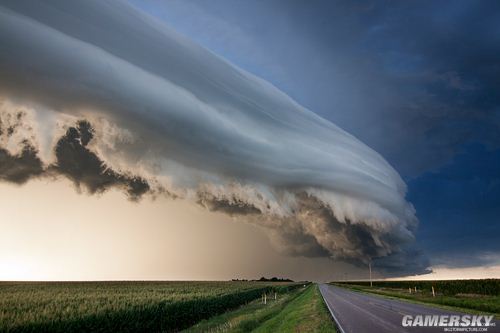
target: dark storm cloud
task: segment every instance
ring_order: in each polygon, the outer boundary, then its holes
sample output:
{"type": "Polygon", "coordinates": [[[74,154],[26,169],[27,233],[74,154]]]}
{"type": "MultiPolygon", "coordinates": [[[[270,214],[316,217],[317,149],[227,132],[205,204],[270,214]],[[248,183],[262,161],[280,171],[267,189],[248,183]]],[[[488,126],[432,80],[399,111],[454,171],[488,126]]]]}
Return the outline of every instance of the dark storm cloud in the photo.
{"type": "Polygon", "coordinates": [[[399,252],[386,257],[378,258],[374,260],[372,266],[379,270],[386,272],[390,275],[400,276],[403,275],[410,275],[430,273],[433,271],[429,268],[431,264],[427,253],[425,253],[421,250],[416,248],[409,248],[404,251],[399,252]],[[427,267],[423,272],[422,267],[427,267]]]}
{"type": "Polygon", "coordinates": [[[104,162],[99,159],[96,154],[90,151],[87,146],[93,137],[93,130],[89,122],[85,121],[79,121],[77,126],[69,128],[64,136],[59,139],[55,147],[55,153],[57,160],[56,164],[50,167],[50,169],[67,177],[73,181],[78,186],[84,185],[91,194],[105,191],[107,189],[113,187],[121,187],[127,192],[131,199],[137,199],[142,195],[150,190],[148,183],[139,177],[122,175],[107,167],[104,162]]]}
{"type": "MultiPolygon", "coordinates": [[[[2,148],[17,158],[24,139],[36,150],[45,170],[65,176],[92,193],[101,192],[110,187],[123,188],[134,199],[149,191],[165,191],[175,196],[190,199],[211,210],[223,212],[267,228],[272,232],[285,252],[298,255],[325,256],[362,264],[385,257],[385,266],[393,273],[403,262],[389,259],[407,250],[413,241],[417,223],[413,206],[405,200],[406,186],[396,171],[377,153],[339,127],[304,108],[270,84],[232,65],[121,1],[54,1],[0,1],[0,92],[5,96],[0,106],[6,117],[20,107],[29,115],[15,135],[2,138],[2,148]]],[[[426,273],[425,261],[416,261],[412,273],[426,273]]]]}
{"type": "MultiPolygon", "coordinates": [[[[0,146],[0,179],[18,184],[22,184],[29,180],[32,177],[37,176],[43,173],[43,164],[37,155],[38,153],[35,147],[34,147],[26,140],[21,140],[17,145],[21,148],[16,152],[12,153],[0,146]]],[[[6,140],[13,136],[18,128],[23,126],[23,119],[25,115],[22,111],[9,114],[0,114],[0,139],[6,140]]]]}
{"type": "Polygon", "coordinates": [[[44,172],[42,162],[37,156],[37,152],[33,147],[26,143],[19,154],[13,155],[5,149],[0,149],[0,179],[2,180],[19,184],[23,184],[31,178],[39,176],[44,172]]]}
{"type": "Polygon", "coordinates": [[[479,143],[464,146],[464,151],[457,155],[450,163],[436,171],[426,173],[411,181],[410,186],[414,189],[410,194],[411,201],[424,208],[419,214],[421,219],[425,221],[419,230],[418,234],[421,244],[433,254],[433,263],[458,267],[467,267],[479,265],[492,265],[500,263],[500,243],[498,239],[500,232],[499,218],[500,214],[500,149],[488,149],[479,143]]]}
{"type": "Polygon", "coordinates": [[[415,205],[421,224],[418,236],[421,245],[430,252],[434,263],[455,266],[491,264],[500,262],[499,235],[500,197],[497,190],[500,177],[500,163],[498,159],[500,140],[500,4],[496,1],[365,1],[356,3],[345,1],[259,1],[234,5],[229,0],[199,1],[173,1],[166,7],[157,2],[132,0],[136,5],[173,24],[175,28],[213,50],[276,84],[300,102],[354,134],[386,157],[409,182],[409,198],[415,205]]]}
{"type": "Polygon", "coordinates": [[[257,207],[236,197],[230,198],[219,198],[211,193],[207,192],[198,192],[197,203],[202,206],[212,211],[222,212],[231,215],[245,215],[262,214],[262,211],[257,207]]]}
{"type": "MultiPolygon", "coordinates": [[[[478,141],[496,146],[500,145],[500,123],[493,117],[500,104],[500,96],[496,93],[500,88],[500,69],[498,57],[500,50],[500,5],[495,2],[458,1],[446,3],[429,2],[421,4],[404,3],[400,6],[380,12],[376,20],[388,22],[380,28],[366,44],[370,50],[378,50],[387,80],[394,85],[402,85],[409,90],[399,89],[395,91],[413,103],[413,109],[403,111],[405,117],[412,121],[403,127],[409,131],[404,142],[415,146],[414,152],[418,159],[408,155],[398,154],[397,159],[407,158],[408,162],[418,167],[415,171],[424,171],[443,164],[452,158],[465,142],[478,141]]],[[[395,104],[390,112],[395,115],[401,105],[395,104]]]]}
{"type": "MultiPolygon", "coordinates": [[[[54,148],[56,160],[53,164],[45,165],[38,155],[37,149],[27,140],[21,140],[20,145],[20,152],[14,154],[6,149],[0,148],[0,179],[11,183],[22,184],[33,178],[44,177],[52,177],[62,175],[73,181],[78,188],[82,186],[92,194],[102,192],[113,187],[121,188],[128,194],[130,199],[136,200],[151,189],[148,184],[143,178],[118,173],[106,166],[104,162],[98,158],[96,154],[90,151],[87,146],[93,137],[93,129],[90,123],[86,121],[79,121],[75,126],[69,127],[67,131],[57,142],[54,148]]],[[[7,114],[0,114],[0,140],[15,135],[18,128],[24,126],[23,120],[24,115],[21,111],[13,115],[7,114]],[[3,122],[9,124],[6,129],[2,126],[3,122]],[[5,122],[5,118],[10,121],[5,122]]]]}

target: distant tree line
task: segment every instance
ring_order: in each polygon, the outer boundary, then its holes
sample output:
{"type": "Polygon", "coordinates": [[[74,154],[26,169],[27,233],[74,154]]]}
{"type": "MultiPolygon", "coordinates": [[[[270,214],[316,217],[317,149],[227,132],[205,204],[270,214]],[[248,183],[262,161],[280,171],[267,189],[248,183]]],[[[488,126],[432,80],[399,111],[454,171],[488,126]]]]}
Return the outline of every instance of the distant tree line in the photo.
{"type": "Polygon", "coordinates": [[[295,282],[291,279],[287,278],[282,278],[274,277],[270,278],[262,277],[261,278],[257,280],[237,279],[233,279],[230,281],[250,281],[267,282],[295,282]]]}

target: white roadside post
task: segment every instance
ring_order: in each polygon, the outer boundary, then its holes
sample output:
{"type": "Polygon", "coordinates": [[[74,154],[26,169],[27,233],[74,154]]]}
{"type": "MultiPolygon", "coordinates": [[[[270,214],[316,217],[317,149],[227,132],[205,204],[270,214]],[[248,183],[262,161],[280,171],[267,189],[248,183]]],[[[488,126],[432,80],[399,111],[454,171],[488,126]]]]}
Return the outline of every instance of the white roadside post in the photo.
{"type": "Polygon", "coordinates": [[[433,285],[432,287],[432,294],[434,298],[435,296],[435,290],[433,285]]]}

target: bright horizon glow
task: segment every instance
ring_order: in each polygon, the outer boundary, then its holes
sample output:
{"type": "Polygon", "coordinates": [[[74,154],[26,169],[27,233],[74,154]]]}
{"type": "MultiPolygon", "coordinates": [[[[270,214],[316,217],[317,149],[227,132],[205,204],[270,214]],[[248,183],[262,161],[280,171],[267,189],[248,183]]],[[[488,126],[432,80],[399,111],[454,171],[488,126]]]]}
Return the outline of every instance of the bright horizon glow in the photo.
{"type": "MultiPolygon", "coordinates": [[[[236,223],[223,214],[209,213],[198,207],[179,200],[158,199],[154,201],[147,199],[138,204],[126,200],[121,192],[111,191],[100,196],[91,196],[77,193],[68,180],[49,182],[38,180],[22,186],[0,183],[0,200],[5,217],[0,222],[0,281],[109,281],[132,280],[176,281],[203,280],[229,280],[233,278],[255,279],[264,276],[290,277],[295,280],[332,281],[341,279],[346,271],[348,279],[366,279],[368,270],[322,258],[290,257],[278,254],[272,247],[263,230],[249,224],[236,223]],[[193,243],[199,244],[197,248],[186,246],[193,243]],[[115,210],[107,209],[114,204],[115,210]]],[[[402,280],[462,279],[481,278],[500,278],[500,265],[487,267],[453,268],[435,267],[432,274],[396,278],[402,280]]],[[[374,278],[382,279],[375,267],[374,278]]]]}
{"type": "Polygon", "coordinates": [[[77,193],[68,180],[52,182],[37,180],[22,186],[0,183],[0,192],[3,217],[0,221],[0,281],[80,281],[129,280],[227,280],[234,278],[256,279],[265,276],[289,277],[298,280],[308,280],[325,281],[330,280],[336,269],[354,271],[348,264],[333,263],[327,258],[292,257],[279,254],[272,247],[263,229],[247,223],[237,223],[224,214],[208,212],[197,206],[181,200],[169,200],[161,197],[156,200],[144,199],[139,203],[129,202],[119,191],[110,191],[98,196],[77,193]]]}
{"type": "MultiPolygon", "coordinates": [[[[349,279],[366,278],[367,270],[322,258],[315,259],[283,256],[274,251],[262,229],[248,224],[236,223],[223,214],[209,213],[200,208],[178,200],[145,200],[138,204],[127,201],[120,192],[112,191],[97,197],[76,193],[68,181],[50,183],[43,181],[33,181],[22,187],[0,183],[0,200],[5,217],[0,222],[3,231],[0,235],[0,281],[109,281],[132,280],[178,281],[199,280],[229,280],[233,278],[257,279],[261,276],[289,277],[296,280],[332,281],[337,280],[347,271],[349,279]],[[200,246],[196,250],[182,244],[196,243],[200,246]],[[110,211],[108,205],[116,205],[116,210],[110,211]]],[[[500,265],[488,267],[457,268],[434,267],[435,272],[427,275],[397,278],[411,280],[489,278],[500,278],[500,265]]],[[[374,277],[381,279],[375,268],[374,277]]]]}

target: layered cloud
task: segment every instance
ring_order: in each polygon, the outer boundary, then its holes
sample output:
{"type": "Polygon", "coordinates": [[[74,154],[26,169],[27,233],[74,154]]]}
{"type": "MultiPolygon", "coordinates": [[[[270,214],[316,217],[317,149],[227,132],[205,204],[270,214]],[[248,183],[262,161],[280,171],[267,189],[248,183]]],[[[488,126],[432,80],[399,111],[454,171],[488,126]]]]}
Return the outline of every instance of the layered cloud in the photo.
{"type": "Polygon", "coordinates": [[[2,1],[0,5],[0,110],[0,179],[21,184],[32,177],[68,177],[79,187],[94,193],[113,187],[123,188],[134,200],[147,193],[167,195],[191,200],[212,211],[220,211],[267,228],[276,246],[293,255],[326,256],[360,264],[374,259],[381,268],[392,272],[423,273],[428,265],[424,256],[408,255],[417,223],[414,208],[405,199],[406,187],[396,171],[377,153],[341,129],[299,105],[272,85],[232,65],[122,2],[94,0],[77,2],[57,1],[34,2],[2,1]]]}

